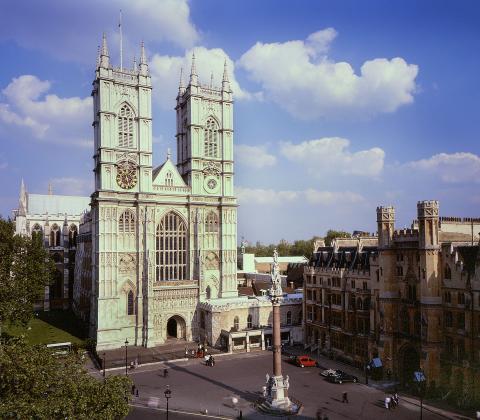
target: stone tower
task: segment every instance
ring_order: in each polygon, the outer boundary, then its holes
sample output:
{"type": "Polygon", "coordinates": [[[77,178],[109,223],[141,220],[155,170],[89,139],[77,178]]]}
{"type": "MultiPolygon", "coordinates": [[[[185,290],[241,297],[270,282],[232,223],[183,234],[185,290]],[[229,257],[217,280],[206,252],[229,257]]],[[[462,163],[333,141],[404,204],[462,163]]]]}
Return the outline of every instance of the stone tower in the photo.
{"type": "MultiPolygon", "coordinates": [[[[395,209],[391,206],[376,208],[377,216],[379,256],[379,277],[380,285],[379,290],[380,342],[383,343],[382,355],[382,359],[387,363],[392,360],[392,356],[396,351],[395,334],[399,300],[399,286],[396,280],[396,255],[393,243],[393,239],[395,219],[395,209]]],[[[393,365],[387,365],[386,367],[393,371],[393,365]]]]}
{"type": "Polygon", "coordinates": [[[177,99],[176,113],[177,119],[177,167],[186,184],[191,187],[192,199],[192,209],[195,213],[196,224],[195,228],[197,255],[192,256],[196,261],[196,271],[200,280],[200,299],[231,297],[237,295],[236,275],[236,241],[237,206],[233,186],[233,99],[225,61],[221,87],[201,85],[198,77],[195,59],[193,54],[189,84],[185,87],[181,77],[177,99]]]}
{"type": "Polygon", "coordinates": [[[106,38],[104,34],[92,90],[94,114],[93,124],[94,132],[94,159],[95,191],[92,195],[91,208],[92,222],[92,240],[91,255],[92,284],[90,322],[91,334],[97,341],[97,349],[120,347],[126,338],[133,344],[141,345],[145,342],[148,331],[143,326],[146,313],[143,298],[148,292],[147,258],[145,237],[146,211],[145,196],[152,191],[152,140],[151,83],[143,43],[141,47],[139,68],[128,69],[111,67],[106,38]],[[132,309],[124,316],[127,307],[132,309]]]}
{"type": "Polygon", "coordinates": [[[438,350],[441,346],[442,317],[441,302],[442,304],[441,289],[440,260],[439,255],[440,251],[439,240],[439,201],[421,201],[416,204],[419,230],[419,259],[421,294],[420,298],[421,304],[421,348],[423,355],[421,359],[421,366],[426,374],[427,378],[439,377],[440,371],[440,355],[438,350]]]}

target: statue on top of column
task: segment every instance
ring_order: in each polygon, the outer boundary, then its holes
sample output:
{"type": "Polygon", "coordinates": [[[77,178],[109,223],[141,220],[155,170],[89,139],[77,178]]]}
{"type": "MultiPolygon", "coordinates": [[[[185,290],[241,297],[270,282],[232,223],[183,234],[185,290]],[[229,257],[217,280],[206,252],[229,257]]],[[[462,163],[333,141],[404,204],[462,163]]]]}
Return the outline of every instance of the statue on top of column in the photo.
{"type": "Polygon", "coordinates": [[[273,262],[273,267],[271,276],[272,282],[272,286],[270,289],[270,296],[272,297],[276,297],[276,298],[280,297],[284,294],[283,293],[281,285],[281,280],[279,268],[278,257],[278,253],[276,248],[274,249],[273,262]]]}

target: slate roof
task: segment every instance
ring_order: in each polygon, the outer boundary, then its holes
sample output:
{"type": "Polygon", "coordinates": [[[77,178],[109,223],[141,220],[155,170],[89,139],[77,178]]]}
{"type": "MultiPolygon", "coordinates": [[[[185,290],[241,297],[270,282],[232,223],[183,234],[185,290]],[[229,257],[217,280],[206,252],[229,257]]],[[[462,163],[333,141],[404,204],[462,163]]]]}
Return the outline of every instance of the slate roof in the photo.
{"type": "Polygon", "coordinates": [[[27,213],[32,215],[37,214],[42,215],[47,213],[51,215],[58,214],[77,215],[81,215],[85,210],[89,210],[90,197],[57,195],[28,194],[27,207],[27,213]]]}
{"type": "Polygon", "coordinates": [[[335,251],[333,247],[319,247],[312,257],[309,265],[314,267],[335,268],[342,268],[352,270],[368,270],[370,267],[370,256],[371,256],[377,253],[377,248],[372,246],[363,247],[361,251],[359,252],[357,247],[343,247],[335,251]]]}

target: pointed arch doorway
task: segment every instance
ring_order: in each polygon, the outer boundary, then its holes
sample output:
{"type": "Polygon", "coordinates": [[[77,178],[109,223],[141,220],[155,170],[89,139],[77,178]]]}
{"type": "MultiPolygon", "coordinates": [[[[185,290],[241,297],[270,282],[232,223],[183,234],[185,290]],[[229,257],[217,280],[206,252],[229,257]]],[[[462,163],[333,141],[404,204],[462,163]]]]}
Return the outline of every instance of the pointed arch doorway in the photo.
{"type": "Polygon", "coordinates": [[[167,322],[167,339],[179,339],[186,340],[186,325],[185,320],[180,316],[176,315],[169,318],[167,322]]]}

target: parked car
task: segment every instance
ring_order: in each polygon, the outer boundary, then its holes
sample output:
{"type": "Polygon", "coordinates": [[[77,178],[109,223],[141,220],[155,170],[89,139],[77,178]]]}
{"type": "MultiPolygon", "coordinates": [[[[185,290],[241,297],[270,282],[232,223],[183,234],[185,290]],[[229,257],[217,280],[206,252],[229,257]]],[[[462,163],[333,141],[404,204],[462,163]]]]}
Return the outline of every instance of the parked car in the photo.
{"type": "Polygon", "coordinates": [[[355,383],[358,382],[358,378],[356,376],[348,374],[342,371],[338,370],[337,370],[335,374],[330,374],[325,378],[330,382],[342,384],[344,382],[351,382],[355,383]]]}
{"type": "Polygon", "coordinates": [[[330,374],[334,374],[333,375],[337,373],[337,370],[333,369],[326,369],[321,372],[321,375],[325,377],[329,376],[330,374]]]}
{"type": "Polygon", "coordinates": [[[293,361],[294,364],[302,368],[305,367],[314,367],[318,366],[318,365],[317,361],[313,359],[308,356],[302,355],[304,356],[296,356],[293,361]]]}

